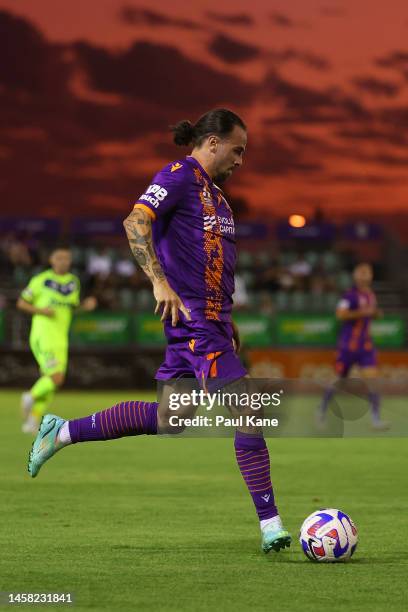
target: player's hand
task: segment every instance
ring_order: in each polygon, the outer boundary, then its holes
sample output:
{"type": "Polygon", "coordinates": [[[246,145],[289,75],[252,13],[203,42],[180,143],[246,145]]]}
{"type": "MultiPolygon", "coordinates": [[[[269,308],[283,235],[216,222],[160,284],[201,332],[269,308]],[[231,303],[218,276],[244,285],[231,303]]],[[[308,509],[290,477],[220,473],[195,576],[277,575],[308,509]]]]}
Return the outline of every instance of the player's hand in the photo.
{"type": "Polygon", "coordinates": [[[89,296],[83,300],[81,307],[82,310],[87,311],[87,312],[92,311],[96,308],[98,304],[97,299],[93,296],[89,296]]]}
{"type": "Polygon", "coordinates": [[[179,319],[179,310],[183,313],[187,320],[192,320],[189,312],[178,295],[174,291],[170,286],[166,280],[160,281],[154,284],[153,291],[156,302],[155,314],[159,313],[162,308],[161,322],[171,316],[172,326],[176,326],[179,319]]]}
{"type": "Polygon", "coordinates": [[[54,317],[55,313],[55,310],[50,308],[42,308],[39,312],[39,314],[50,318],[54,317]]]}
{"type": "Polygon", "coordinates": [[[360,309],[360,315],[363,317],[371,317],[375,316],[377,310],[376,306],[365,306],[360,309]]]}

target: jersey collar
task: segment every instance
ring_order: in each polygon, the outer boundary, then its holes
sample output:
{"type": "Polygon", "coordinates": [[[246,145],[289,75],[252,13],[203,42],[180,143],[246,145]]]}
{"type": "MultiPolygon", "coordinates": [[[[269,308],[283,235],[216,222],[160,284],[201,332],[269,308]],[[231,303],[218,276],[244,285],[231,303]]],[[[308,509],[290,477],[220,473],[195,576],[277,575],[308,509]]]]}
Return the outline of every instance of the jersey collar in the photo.
{"type": "Polygon", "coordinates": [[[197,167],[207,180],[213,185],[214,185],[213,181],[206,171],[204,169],[200,163],[194,157],[189,155],[190,156],[186,156],[187,161],[188,161],[197,167]]]}

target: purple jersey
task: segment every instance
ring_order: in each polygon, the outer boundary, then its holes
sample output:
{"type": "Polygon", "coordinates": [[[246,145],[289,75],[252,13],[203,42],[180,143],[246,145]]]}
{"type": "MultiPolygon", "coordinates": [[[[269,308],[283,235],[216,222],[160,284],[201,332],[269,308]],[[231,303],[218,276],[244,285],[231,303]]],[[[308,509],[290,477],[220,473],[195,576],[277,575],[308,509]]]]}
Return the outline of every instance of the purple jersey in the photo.
{"type": "Polygon", "coordinates": [[[165,275],[170,285],[190,310],[192,318],[210,321],[230,321],[234,288],[234,271],[236,260],[235,231],[232,211],[221,191],[214,183],[199,163],[191,155],[164,167],[154,178],[151,184],[138,199],[134,207],[146,208],[153,219],[153,240],[156,253],[165,275]]]}
{"type": "MultiPolygon", "coordinates": [[[[373,350],[373,345],[370,333],[370,325],[372,317],[359,317],[361,318],[345,321],[343,322],[340,333],[338,346],[340,350],[345,350],[353,352],[362,350],[369,351],[373,350]]],[[[363,291],[353,287],[345,293],[339,303],[337,308],[347,309],[353,311],[364,307],[371,306],[376,307],[377,301],[374,293],[370,290],[363,291]]]]}

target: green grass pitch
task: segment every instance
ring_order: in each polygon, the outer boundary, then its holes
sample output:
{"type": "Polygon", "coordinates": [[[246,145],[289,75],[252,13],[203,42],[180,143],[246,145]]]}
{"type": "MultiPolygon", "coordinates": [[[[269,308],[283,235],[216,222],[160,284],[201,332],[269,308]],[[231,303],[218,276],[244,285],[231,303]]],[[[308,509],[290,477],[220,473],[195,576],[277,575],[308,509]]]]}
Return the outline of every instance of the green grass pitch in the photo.
{"type": "MultiPolygon", "coordinates": [[[[407,439],[269,439],[273,481],[280,513],[295,539],[290,550],[266,556],[260,552],[259,528],[253,506],[237,468],[231,439],[161,438],[143,436],[108,442],[87,443],[64,449],[44,467],[37,479],[31,480],[26,471],[27,453],[31,444],[30,437],[20,433],[17,391],[0,393],[0,506],[1,512],[0,591],[46,592],[71,591],[75,596],[74,610],[249,611],[348,611],[406,610],[408,559],[407,505],[407,439]],[[305,559],[296,538],[301,521],[313,510],[326,506],[338,507],[349,513],[358,526],[360,541],[354,559],[348,564],[316,565],[305,559]]],[[[54,403],[54,411],[68,418],[88,414],[134,395],[122,392],[88,393],[60,392],[54,403]]],[[[134,396],[149,400],[149,394],[138,393],[134,396]]],[[[48,605],[46,609],[65,609],[48,605]]]]}

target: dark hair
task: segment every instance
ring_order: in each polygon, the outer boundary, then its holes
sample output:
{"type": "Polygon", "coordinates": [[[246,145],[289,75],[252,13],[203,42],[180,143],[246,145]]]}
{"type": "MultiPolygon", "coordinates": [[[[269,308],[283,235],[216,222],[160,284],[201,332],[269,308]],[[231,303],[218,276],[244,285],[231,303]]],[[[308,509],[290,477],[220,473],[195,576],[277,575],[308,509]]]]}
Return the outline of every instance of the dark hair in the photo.
{"type": "Polygon", "coordinates": [[[72,251],[71,245],[67,242],[63,241],[55,243],[49,248],[49,256],[51,256],[54,252],[59,250],[68,251],[72,251]]]}
{"type": "Polygon", "coordinates": [[[228,109],[219,108],[210,111],[201,116],[194,125],[188,120],[183,120],[170,127],[173,133],[173,138],[176,145],[188,145],[192,143],[195,146],[200,146],[203,140],[210,134],[214,134],[222,137],[230,133],[236,125],[246,130],[246,126],[240,117],[228,109]]]}

